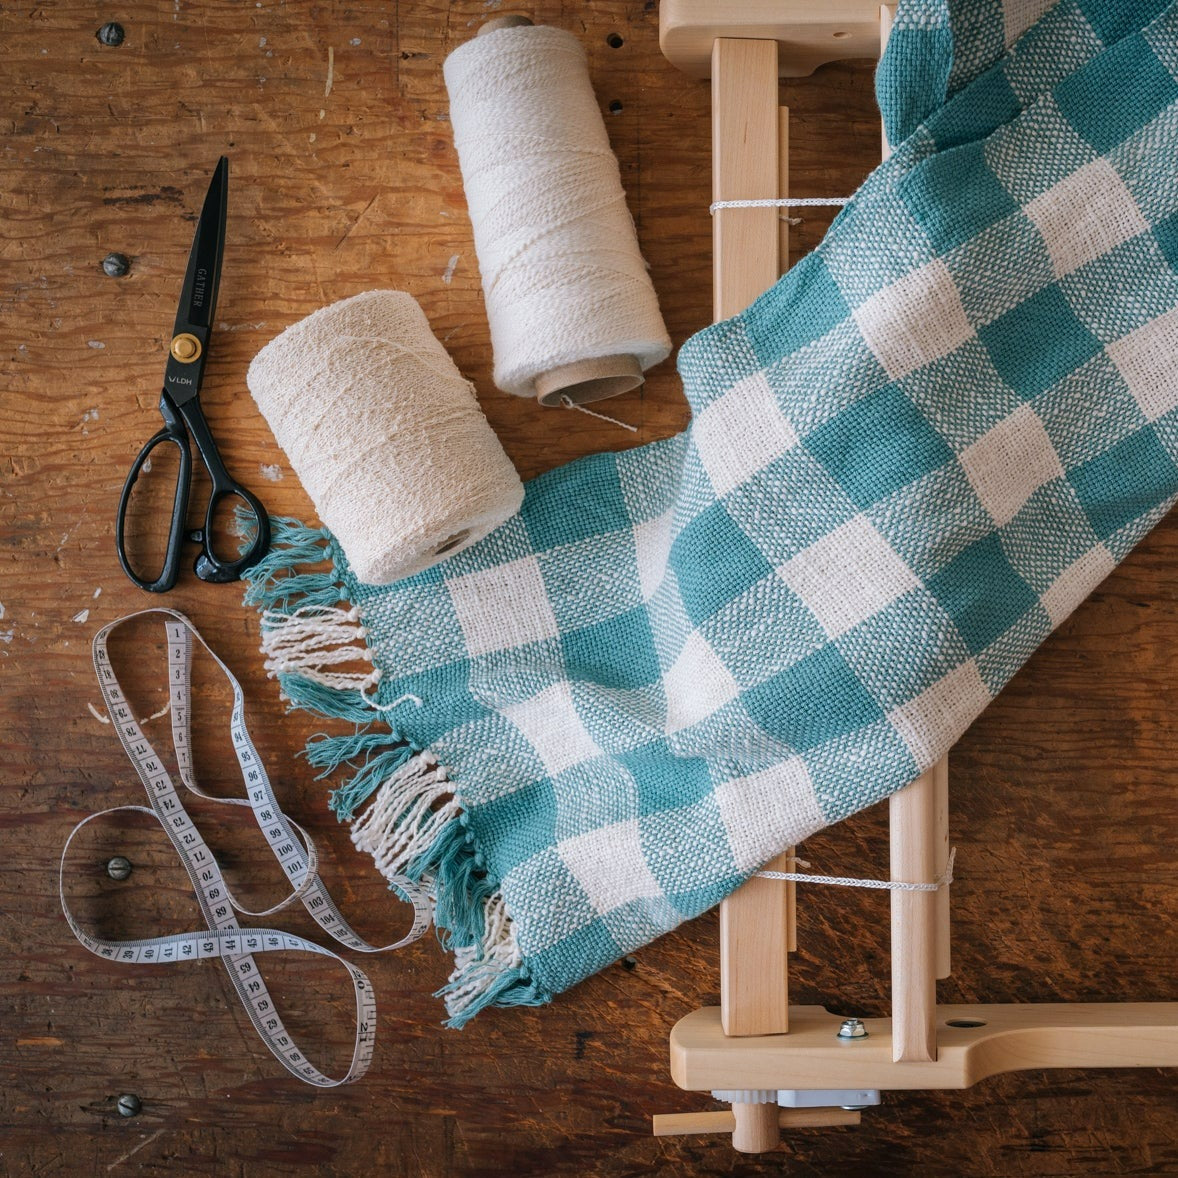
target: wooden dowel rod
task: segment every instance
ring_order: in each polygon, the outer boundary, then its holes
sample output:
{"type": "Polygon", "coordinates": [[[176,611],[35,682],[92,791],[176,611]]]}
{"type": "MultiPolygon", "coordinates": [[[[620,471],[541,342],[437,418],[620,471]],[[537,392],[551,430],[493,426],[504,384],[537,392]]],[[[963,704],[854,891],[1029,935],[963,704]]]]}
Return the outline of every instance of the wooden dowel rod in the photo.
{"type": "MultiPolygon", "coordinates": [[[[882,57],[889,38],[897,6],[884,4],[880,8],[880,53],[882,57]]],[[[890,146],[881,123],[881,134],[882,158],[886,159],[890,154],[890,146]]]]}
{"type": "MultiPolygon", "coordinates": [[[[936,1060],[935,1010],[936,1002],[935,961],[937,893],[930,892],[891,891],[891,952],[893,1055],[895,1062],[936,1060]]],[[[889,799],[891,879],[899,881],[928,882],[934,879],[936,857],[935,770],[930,770],[889,799]]]]}
{"type": "MultiPolygon", "coordinates": [[[[797,952],[797,934],[796,883],[792,881],[787,881],[782,885],[785,891],[786,925],[786,948],[789,953],[797,952]]],[[[786,870],[792,873],[797,871],[796,852],[796,847],[789,847],[787,851],[785,857],[790,864],[786,870]]]]}
{"type": "MultiPolygon", "coordinates": [[[[935,872],[938,879],[945,872],[948,862],[950,844],[949,831],[949,759],[946,755],[934,766],[935,802],[935,872]]],[[[943,887],[936,893],[935,914],[935,974],[938,979],[948,978],[951,973],[951,959],[950,936],[951,924],[950,887],[943,887]]]]}
{"type": "MultiPolygon", "coordinates": [[[[778,173],[777,194],[779,198],[788,196],[790,191],[789,166],[789,107],[781,106],[778,111],[778,173]]],[[[797,946],[796,923],[796,882],[788,881],[781,885],[785,889],[786,929],[786,948],[788,952],[796,952],[797,946]]],[[[790,225],[786,217],[787,209],[778,209],[779,272],[784,275],[790,264],[790,225]]],[[[793,861],[796,854],[796,847],[789,847],[785,854],[791,865],[785,870],[792,872],[796,870],[796,865],[793,861]]]]}
{"type": "MultiPolygon", "coordinates": [[[[942,963],[948,964],[948,922],[947,889],[937,893],[891,892],[891,936],[893,1031],[893,1057],[895,1061],[936,1060],[936,1035],[935,1026],[936,980],[942,963]]],[[[946,860],[939,854],[943,830],[947,852],[947,758],[907,787],[889,798],[891,879],[914,882],[930,882],[943,872],[946,860]]],[[[883,4],[880,9],[880,55],[888,42],[896,7],[883,4]]],[[[886,160],[891,150],[881,126],[882,155],[886,160]]]]}
{"type": "Polygon", "coordinates": [[[775,1148],[780,1141],[780,1133],[777,1104],[734,1103],[731,1108],[734,1121],[732,1133],[732,1145],[737,1152],[754,1153],[763,1153],[775,1148]]]}
{"type": "MultiPolygon", "coordinates": [[[[732,1133],[735,1127],[736,1119],[731,1109],[671,1114],[657,1114],[652,1117],[652,1134],[657,1137],[715,1133],[732,1133]]],[[[861,1121],[861,1113],[855,1110],[831,1107],[810,1109],[776,1108],[778,1128],[807,1128],[858,1125],[861,1121]]],[[[773,1109],[774,1105],[762,1106],[773,1109]]]]}
{"type": "MultiPolygon", "coordinates": [[[[779,199],[789,196],[790,189],[789,170],[789,108],[781,105],[778,112],[778,174],[777,195],[779,199]]],[[[774,210],[778,214],[779,274],[783,274],[788,270],[790,263],[790,225],[787,218],[788,210],[783,208],[774,210]]]]}

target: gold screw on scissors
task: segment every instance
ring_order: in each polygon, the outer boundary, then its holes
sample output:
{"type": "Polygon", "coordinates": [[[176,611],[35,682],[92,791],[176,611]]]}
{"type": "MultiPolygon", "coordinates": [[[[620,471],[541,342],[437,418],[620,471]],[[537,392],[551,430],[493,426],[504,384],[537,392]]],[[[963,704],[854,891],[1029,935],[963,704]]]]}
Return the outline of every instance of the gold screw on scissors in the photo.
{"type": "Polygon", "coordinates": [[[202,350],[199,338],[185,331],[174,336],[171,342],[170,351],[172,356],[177,360],[183,363],[191,363],[200,357],[202,350]]]}

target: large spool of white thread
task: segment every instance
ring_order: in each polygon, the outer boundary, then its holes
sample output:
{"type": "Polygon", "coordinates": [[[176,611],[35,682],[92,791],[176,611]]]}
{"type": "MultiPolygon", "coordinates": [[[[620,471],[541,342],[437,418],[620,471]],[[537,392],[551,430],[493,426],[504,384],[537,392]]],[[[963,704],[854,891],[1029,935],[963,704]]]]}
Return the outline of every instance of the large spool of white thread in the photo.
{"type": "Polygon", "coordinates": [[[588,74],[586,55],[575,37],[563,30],[500,18],[449,55],[444,64],[452,127],[471,216],[494,352],[494,381],[503,391],[557,405],[566,397],[579,404],[618,394],[640,385],[644,371],[669,356],[671,346],[625,200],[620,176],[588,74]]]}
{"type": "Polygon", "coordinates": [[[522,482],[479,408],[472,388],[432,332],[425,314],[411,294],[377,289],[322,308],[284,331],[257,353],[246,375],[250,391],[323,521],[337,538],[354,572],[363,582],[385,584],[421,571],[477,541],[518,511],[523,499],[522,482]]]}

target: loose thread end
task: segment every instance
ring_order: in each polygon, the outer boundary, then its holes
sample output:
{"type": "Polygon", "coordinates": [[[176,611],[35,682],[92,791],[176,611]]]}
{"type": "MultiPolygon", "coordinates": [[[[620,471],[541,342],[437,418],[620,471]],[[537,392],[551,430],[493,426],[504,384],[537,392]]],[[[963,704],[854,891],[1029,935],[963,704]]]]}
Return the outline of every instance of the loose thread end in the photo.
{"type": "Polygon", "coordinates": [[[560,404],[567,409],[572,409],[615,425],[633,433],[638,433],[638,427],[601,413],[592,410],[575,402],[566,395],[561,397],[560,404]]]}

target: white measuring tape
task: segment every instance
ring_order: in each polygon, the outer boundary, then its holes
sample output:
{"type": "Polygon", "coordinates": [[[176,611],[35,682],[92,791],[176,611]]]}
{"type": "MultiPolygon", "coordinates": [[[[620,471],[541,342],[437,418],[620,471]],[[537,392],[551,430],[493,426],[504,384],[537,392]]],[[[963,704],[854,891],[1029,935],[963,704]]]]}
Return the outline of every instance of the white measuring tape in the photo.
{"type": "Polygon", "coordinates": [[[77,940],[98,957],[128,963],[164,963],[220,957],[251,1020],[265,1044],[292,1074],[316,1087],[329,1088],[353,1082],[365,1074],[374,1055],[376,1002],[368,976],[336,953],[302,937],[267,928],[242,928],[233,914],[264,918],[299,900],[321,927],[343,946],[364,953],[398,950],[421,937],[432,920],[432,903],[421,887],[400,876],[390,881],[414,908],[412,929],[397,942],[377,948],[360,937],[343,918],[318,875],[318,855],[308,834],[281,811],[245,725],[243,692],[236,679],[183,614],[160,606],[118,619],[101,629],[93,639],[92,653],[96,675],[115,730],[146,790],[152,806],[122,805],[90,816],[74,827],[63,849],[58,882],[63,913],[77,940]],[[84,931],[70,912],[65,896],[65,865],[71,843],[81,829],[96,818],[127,811],[152,814],[168,834],[188,874],[209,927],[201,931],[128,941],[108,941],[84,931]],[[180,779],[197,796],[215,802],[250,807],[270,847],[294,889],[281,902],[261,912],[252,912],[239,904],[225,882],[219,865],[183,806],[174,783],[134,717],[111,666],[107,648],[108,634],[130,619],[154,613],[164,615],[167,638],[171,728],[180,779]],[[268,993],[253,954],[282,950],[313,953],[339,961],[352,981],[356,1003],[356,1031],[351,1065],[343,1079],[331,1079],[310,1063],[287,1032],[268,993]],[[216,798],[199,789],[192,770],[190,715],[192,637],[208,651],[232,686],[231,740],[247,790],[247,798],[216,798]]]}

